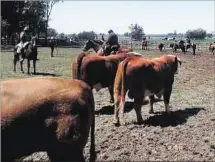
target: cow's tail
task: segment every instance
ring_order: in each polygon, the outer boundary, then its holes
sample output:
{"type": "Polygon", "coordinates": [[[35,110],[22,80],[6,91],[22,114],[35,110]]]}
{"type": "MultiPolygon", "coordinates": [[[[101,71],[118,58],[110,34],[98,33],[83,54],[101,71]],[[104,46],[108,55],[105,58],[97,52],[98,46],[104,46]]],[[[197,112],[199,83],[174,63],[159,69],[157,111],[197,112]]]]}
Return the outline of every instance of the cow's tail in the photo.
{"type": "Polygon", "coordinates": [[[123,113],[124,110],[123,110],[125,102],[125,92],[126,94],[125,83],[126,71],[128,63],[130,59],[130,57],[127,58],[119,64],[116,75],[114,85],[114,98],[116,109],[115,114],[116,112],[116,118],[119,114],[119,109],[123,113]]]}
{"type": "Polygon", "coordinates": [[[88,54],[84,53],[81,53],[78,55],[77,62],[77,79],[80,79],[81,77],[81,66],[83,58],[88,54]]]}
{"type": "Polygon", "coordinates": [[[130,59],[131,58],[128,58],[124,60],[122,64],[122,79],[121,92],[122,96],[121,94],[121,100],[124,104],[125,102],[125,92],[126,94],[125,89],[125,83],[126,71],[128,63],[130,59]]]}

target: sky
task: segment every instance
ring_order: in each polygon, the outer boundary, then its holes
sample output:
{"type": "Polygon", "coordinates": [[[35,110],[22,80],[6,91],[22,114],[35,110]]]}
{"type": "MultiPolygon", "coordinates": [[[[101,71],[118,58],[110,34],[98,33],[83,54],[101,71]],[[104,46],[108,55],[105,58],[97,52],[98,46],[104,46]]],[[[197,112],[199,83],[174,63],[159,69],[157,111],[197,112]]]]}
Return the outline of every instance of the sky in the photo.
{"type": "Polygon", "coordinates": [[[106,33],[110,29],[114,30],[114,32],[119,34],[123,34],[130,31],[129,28],[130,24],[137,24],[144,28],[144,33],[149,34],[164,34],[176,31],[178,33],[185,33],[189,29],[193,30],[194,29],[202,28],[208,32],[215,32],[215,1],[67,1],[65,0],[56,4],[53,8],[51,15],[51,19],[49,23],[49,26],[57,30],[58,33],[62,33],[62,32],[66,34],[77,33],[84,31],[94,31],[97,33],[106,33]]]}

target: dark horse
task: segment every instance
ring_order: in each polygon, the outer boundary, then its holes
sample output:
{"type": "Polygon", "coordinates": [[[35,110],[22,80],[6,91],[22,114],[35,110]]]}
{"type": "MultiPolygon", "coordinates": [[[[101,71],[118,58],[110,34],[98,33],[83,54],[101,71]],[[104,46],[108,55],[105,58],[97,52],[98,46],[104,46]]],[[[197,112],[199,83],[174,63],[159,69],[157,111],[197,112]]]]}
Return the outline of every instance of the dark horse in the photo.
{"type": "Polygon", "coordinates": [[[164,44],[163,43],[159,43],[158,46],[158,47],[161,52],[164,47],[164,44]]]}
{"type": "Polygon", "coordinates": [[[185,44],[186,43],[182,40],[180,40],[178,45],[180,49],[181,49],[184,54],[185,54],[186,50],[185,47],[186,49],[185,44]]]}
{"type": "Polygon", "coordinates": [[[147,50],[148,41],[147,40],[143,40],[142,43],[142,50],[147,50]]]}
{"type": "Polygon", "coordinates": [[[89,50],[89,49],[93,48],[96,53],[101,52],[99,53],[103,53],[102,46],[104,42],[100,40],[88,40],[85,45],[83,49],[84,52],[89,50]]]}
{"type": "Polygon", "coordinates": [[[23,67],[23,63],[24,59],[27,59],[27,62],[28,74],[30,74],[30,60],[34,60],[33,61],[34,75],[36,72],[36,62],[38,53],[36,44],[35,46],[31,43],[29,43],[25,46],[27,47],[22,48],[21,53],[21,54],[17,54],[17,48],[14,48],[14,61],[13,59],[14,67],[14,72],[16,72],[16,64],[19,59],[20,59],[20,55],[21,55],[21,60],[20,62],[21,70],[24,74],[23,67]]]}
{"type": "MultiPolygon", "coordinates": [[[[90,50],[88,49],[93,48],[97,55],[106,56],[111,54],[109,53],[104,50],[106,48],[104,47],[103,46],[104,42],[100,40],[88,40],[85,45],[83,50],[84,52],[90,50]]],[[[133,50],[126,47],[120,47],[117,53],[123,53],[130,52],[133,50]]]]}

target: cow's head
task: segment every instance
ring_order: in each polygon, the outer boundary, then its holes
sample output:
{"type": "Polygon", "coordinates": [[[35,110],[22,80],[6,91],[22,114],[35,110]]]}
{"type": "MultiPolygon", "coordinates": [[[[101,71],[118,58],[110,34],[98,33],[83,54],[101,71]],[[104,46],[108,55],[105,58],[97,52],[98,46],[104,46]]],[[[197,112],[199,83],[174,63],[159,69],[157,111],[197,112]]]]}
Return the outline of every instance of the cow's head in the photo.
{"type": "Polygon", "coordinates": [[[178,74],[178,65],[179,63],[181,67],[182,62],[179,57],[178,57],[174,55],[168,55],[166,56],[170,57],[169,61],[168,61],[170,66],[171,66],[172,71],[176,74],[178,74]]]}

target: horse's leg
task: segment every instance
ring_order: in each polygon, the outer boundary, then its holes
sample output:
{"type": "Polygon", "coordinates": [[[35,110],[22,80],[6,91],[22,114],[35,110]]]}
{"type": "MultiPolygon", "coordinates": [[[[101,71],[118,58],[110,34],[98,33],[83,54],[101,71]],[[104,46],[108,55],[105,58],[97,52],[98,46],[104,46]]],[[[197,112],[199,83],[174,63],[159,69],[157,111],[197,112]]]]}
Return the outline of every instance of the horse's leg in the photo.
{"type": "Polygon", "coordinates": [[[18,60],[16,55],[14,55],[14,61],[13,59],[14,68],[14,72],[16,72],[16,64],[18,60]]]}
{"type": "Polygon", "coordinates": [[[28,72],[26,73],[30,74],[30,59],[27,59],[27,64],[28,72]]]}
{"type": "Polygon", "coordinates": [[[20,65],[22,73],[24,73],[23,67],[23,63],[24,59],[23,57],[20,61],[20,65]]]}
{"type": "Polygon", "coordinates": [[[36,74],[36,60],[33,60],[33,62],[34,74],[36,74]]]}
{"type": "Polygon", "coordinates": [[[54,49],[55,48],[51,47],[51,57],[55,57],[53,55],[54,49]]]}

